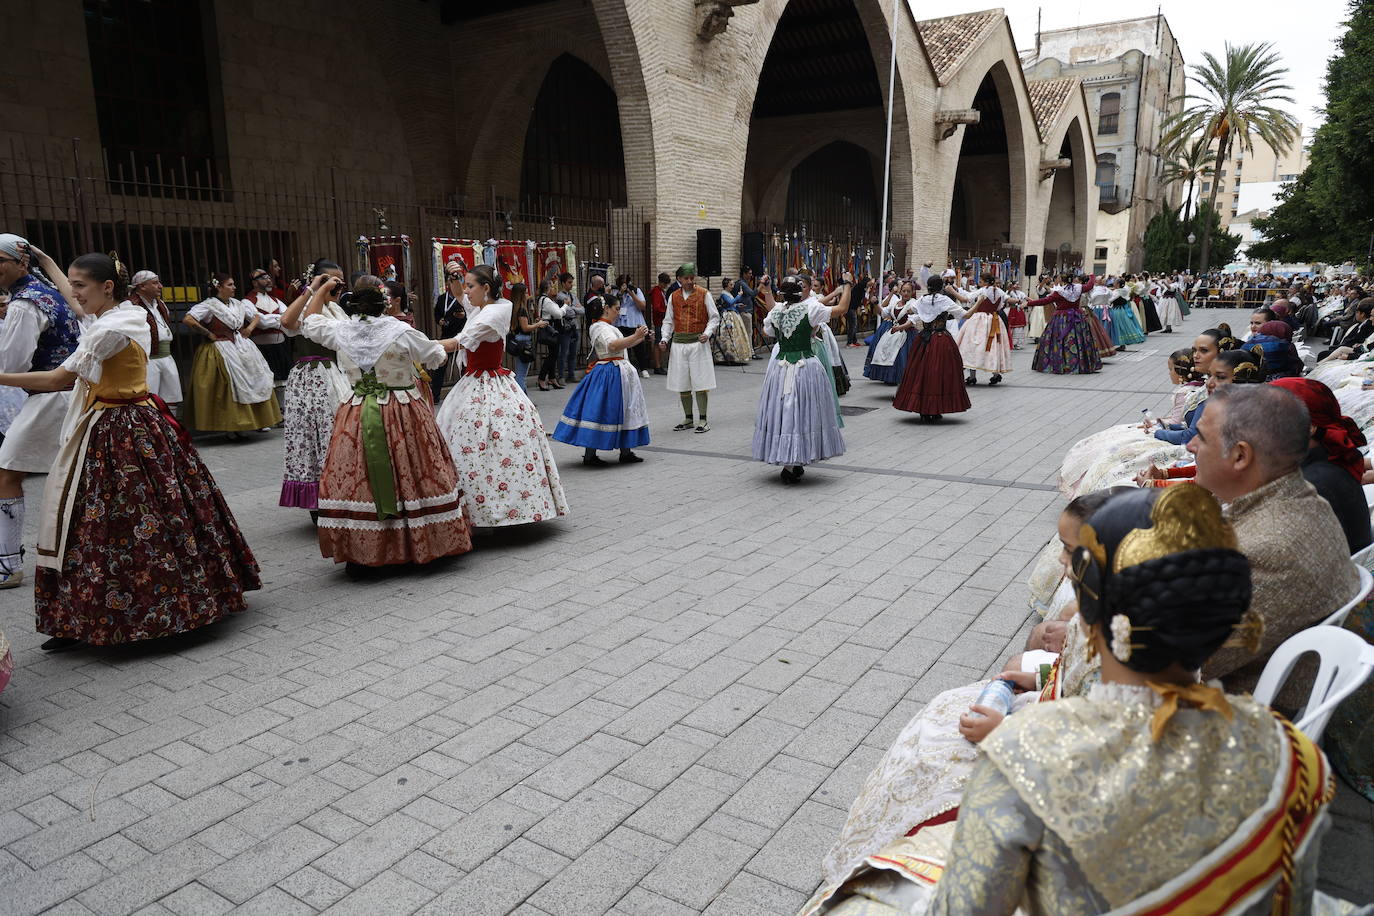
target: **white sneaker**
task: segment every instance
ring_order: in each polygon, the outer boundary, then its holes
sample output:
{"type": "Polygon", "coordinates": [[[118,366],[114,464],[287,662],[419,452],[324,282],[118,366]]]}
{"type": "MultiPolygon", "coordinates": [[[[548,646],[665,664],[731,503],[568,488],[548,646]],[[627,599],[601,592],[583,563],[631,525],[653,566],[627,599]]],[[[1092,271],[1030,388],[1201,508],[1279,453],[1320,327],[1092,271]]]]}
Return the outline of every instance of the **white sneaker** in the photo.
{"type": "Polygon", "coordinates": [[[24,574],[22,568],[11,573],[0,572],[0,589],[5,589],[16,588],[23,584],[24,574]]]}
{"type": "Polygon", "coordinates": [[[645,379],[650,378],[651,373],[646,369],[641,370],[641,377],[645,379]]]}

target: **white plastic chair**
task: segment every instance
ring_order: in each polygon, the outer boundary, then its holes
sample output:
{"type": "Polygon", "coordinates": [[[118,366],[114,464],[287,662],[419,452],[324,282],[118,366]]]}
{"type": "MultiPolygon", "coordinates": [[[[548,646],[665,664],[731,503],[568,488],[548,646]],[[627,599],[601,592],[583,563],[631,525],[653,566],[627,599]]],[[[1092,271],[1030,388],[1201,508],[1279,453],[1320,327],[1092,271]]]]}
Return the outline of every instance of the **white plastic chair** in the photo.
{"type": "Polygon", "coordinates": [[[1374,648],[1355,633],[1333,626],[1317,625],[1296,633],[1279,646],[1265,666],[1253,695],[1259,702],[1269,705],[1301,656],[1309,652],[1317,653],[1319,660],[1319,667],[1304,711],[1299,714],[1296,724],[1313,742],[1318,742],[1335,707],[1363,684],[1374,670],[1374,648]]]}
{"type": "Polygon", "coordinates": [[[1353,608],[1368,597],[1371,589],[1374,585],[1374,575],[1362,565],[1357,564],[1356,568],[1359,578],[1359,585],[1355,596],[1347,603],[1323,620],[1323,625],[1335,627],[1339,627],[1343,625],[1347,616],[1353,608]]]}

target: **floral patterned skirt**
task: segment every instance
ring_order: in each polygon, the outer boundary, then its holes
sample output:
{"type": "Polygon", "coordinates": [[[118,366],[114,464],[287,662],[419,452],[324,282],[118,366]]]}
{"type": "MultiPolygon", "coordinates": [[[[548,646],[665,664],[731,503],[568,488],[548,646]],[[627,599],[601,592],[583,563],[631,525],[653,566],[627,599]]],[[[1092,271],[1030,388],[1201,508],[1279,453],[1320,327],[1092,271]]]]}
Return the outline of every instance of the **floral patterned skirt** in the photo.
{"type": "Polygon", "coordinates": [[[320,483],[318,533],[322,555],[344,562],[374,566],[407,563],[425,563],[441,557],[463,554],[471,550],[470,528],[462,504],[462,493],[448,448],[438,430],[428,402],[412,394],[404,403],[394,393],[380,407],[391,463],[398,515],[378,519],[362,441],[362,405],[347,403],[339,407],[333,426],[333,436],[320,483]]]}
{"type": "Polygon", "coordinates": [[[1089,373],[1101,370],[1102,362],[1090,326],[1081,309],[1057,310],[1042,334],[1033,359],[1032,370],[1057,374],[1089,373]]]}
{"type": "Polygon", "coordinates": [[[76,466],[75,507],[59,569],[38,567],[35,588],[36,629],[45,635],[75,638],[95,646],[150,639],[201,628],[244,608],[244,591],[260,588],[259,568],[214,480],[194,449],[183,445],[158,410],[146,404],[107,407],[95,418],[84,455],[76,466]]]}
{"type": "Polygon", "coordinates": [[[283,433],[284,473],[279,505],[313,510],[317,508],[319,481],[331,440],[335,415],[340,401],[339,386],[334,376],[340,373],[332,362],[322,360],[299,361],[290,371],[283,395],[284,415],[283,433]]]}
{"type": "Polygon", "coordinates": [[[484,527],[510,526],[550,520],[567,514],[568,509],[554,457],[546,438],[545,430],[537,410],[509,373],[487,370],[479,374],[465,374],[439,405],[437,425],[449,444],[464,493],[464,502],[473,525],[484,527]]]}
{"type": "Polygon", "coordinates": [[[720,314],[720,323],[715,336],[715,348],[721,361],[728,364],[746,363],[752,358],[753,348],[743,319],[737,311],[723,310],[720,314]]]}

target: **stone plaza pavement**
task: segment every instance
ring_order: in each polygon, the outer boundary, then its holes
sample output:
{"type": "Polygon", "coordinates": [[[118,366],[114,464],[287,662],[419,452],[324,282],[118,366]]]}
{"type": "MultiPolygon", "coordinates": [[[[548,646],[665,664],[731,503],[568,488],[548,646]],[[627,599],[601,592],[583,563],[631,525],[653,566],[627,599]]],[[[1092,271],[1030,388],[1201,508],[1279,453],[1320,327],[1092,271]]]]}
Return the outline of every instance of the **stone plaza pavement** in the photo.
{"type": "MultiPolygon", "coordinates": [[[[0,913],[259,913],[780,914],[794,913],[819,882],[819,864],[861,782],[899,730],[935,693],[994,672],[1025,638],[1027,565],[1052,535],[1061,500],[1053,486],[1060,456],[1080,436],[1166,406],[1165,356],[1211,322],[1196,311],[1181,334],[1158,336],[1093,377],[1033,375],[1024,351],[1004,386],[972,388],[973,411],[929,427],[889,407],[892,390],[858,378],[844,405],[869,411],[846,417],[847,454],[784,489],[774,470],[747,460],[763,362],[719,372],[708,435],[670,432],[679,410],[659,376],[647,382],[655,438],[643,465],[584,469],[572,448],[555,445],[572,511],[567,520],[482,536],[467,557],[358,583],[321,556],[306,513],[277,508],[282,443],[276,431],[239,444],[208,437],[199,443],[263,567],[264,586],[244,613],[199,633],[132,647],[45,655],[33,630],[31,589],[0,592],[0,625],[15,644],[16,672],[0,703],[0,913]]],[[[1373,900],[1374,818],[1344,785],[1323,865],[1324,886],[1351,900],[1373,900]]],[[[532,393],[550,429],[568,392],[532,393]]],[[[42,479],[29,481],[33,528],[42,479]]],[[[863,351],[845,351],[857,377],[863,351]]]]}

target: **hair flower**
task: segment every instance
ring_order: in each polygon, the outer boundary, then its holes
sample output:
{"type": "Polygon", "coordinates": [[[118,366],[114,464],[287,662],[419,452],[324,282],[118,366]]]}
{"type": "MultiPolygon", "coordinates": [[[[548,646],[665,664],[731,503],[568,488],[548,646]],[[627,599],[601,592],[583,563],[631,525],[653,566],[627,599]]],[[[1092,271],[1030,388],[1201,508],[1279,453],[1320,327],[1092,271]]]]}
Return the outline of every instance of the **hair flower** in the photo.
{"type": "Polygon", "coordinates": [[[1111,619],[1110,624],[1111,642],[1110,646],[1112,654],[1123,663],[1129,661],[1132,652],[1131,635],[1132,628],[1129,617],[1124,614],[1116,614],[1111,619]]]}

